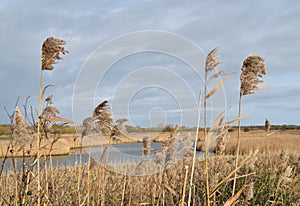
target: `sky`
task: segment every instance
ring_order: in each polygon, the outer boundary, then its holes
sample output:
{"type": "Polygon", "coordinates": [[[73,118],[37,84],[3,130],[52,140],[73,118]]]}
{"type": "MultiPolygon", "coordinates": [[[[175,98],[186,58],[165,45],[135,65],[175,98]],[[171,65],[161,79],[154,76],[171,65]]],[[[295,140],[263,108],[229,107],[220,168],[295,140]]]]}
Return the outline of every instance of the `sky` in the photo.
{"type": "MultiPolygon", "coordinates": [[[[53,94],[54,105],[61,111],[60,116],[81,123],[85,117],[92,115],[93,107],[103,101],[108,99],[115,119],[123,117],[129,119],[129,124],[147,127],[162,124],[177,124],[195,127],[197,119],[197,106],[199,91],[203,86],[203,71],[205,55],[214,48],[218,46],[218,56],[223,63],[216,68],[233,74],[220,91],[208,102],[208,119],[210,123],[219,114],[225,110],[227,122],[237,117],[239,97],[239,78],[243,61],[249,54],[257,54],[264,57],[268,74],[261,85],[269,89],[265,91],[257,91],[254,95],[243,96],[242,113],[249,116],[242,120],[242,125],[263,125],[266,118],[273,124],[300,124],[300,73],[298,60],[300,56],[300,2],[284,0],[222,1],[180,1],[176,0],[156,1],[145,0],[133,1],[77,1],[63,0],[58,2],[33,0],[25,1],[16,1],[2,0],[0,4],[0,92],[0,124],[8,123],[9,119],[5,111],[12,112],[16,101],[19,96],[18,105],[24,113],[23,105],[29,96],[28,107],[37,108],[39,85],[41,47],[44,40],[51,36],[68,41],[65,48],[71,52],[55,66],[54,71],[43,71],[43,86],[50,84],[55,86],[47,89],[46,95],[53,94]]],[[[218,81],[213,81],[209,86],[210,90],[218,81]]]]}

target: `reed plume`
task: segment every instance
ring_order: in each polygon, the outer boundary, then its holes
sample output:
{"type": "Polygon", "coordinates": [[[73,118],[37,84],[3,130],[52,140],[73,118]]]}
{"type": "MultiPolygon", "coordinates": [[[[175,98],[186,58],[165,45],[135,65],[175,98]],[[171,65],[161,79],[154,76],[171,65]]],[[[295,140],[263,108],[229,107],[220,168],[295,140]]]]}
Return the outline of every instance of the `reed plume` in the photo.
{"type": "Polygon", "coordinates": [[[216,147],[216,155],[223,155],[225,151],[227,142],[230,136],[228,130],[228,128],[226,128],[225,130],[224,125],[218,135],[216,147]]]}
{"type": "Polygon", "coordinates": [[[146,136],[144,137],[143,138],[143,142],[142,140],[143,144],[143,154],[145,155],[149,155],[151,150],[151,145],[150,138],[146,136]]]}
{"type": "MultiPolygon", "coordinates": [[[[239,104],[238,117],[241,117],[242,98],[244,95],[248,95],[252,94],[257,90],[263,90],[267,88],[260,87],[257,85],[263,82],[262,77],[267,74],[266,69],[264,62],[264,58],[255,54],[253,54],[249,56],[243,61],[243,64],[241,70],[242,72],[240,76],[240,91],[239,104]]],[[[237,168],[239,163],[240,138],[241,121],[239,119],[238,124],[238,140],[236,154],[236,164],[235,168],[237,168]]],[[[233,196],[235,192],[236,180],[236,173],[235,173],[232,192],[233,196]]]]}
{"type": "MultiPolygon", "coordinates": [[[[219,61],[218,62],[218,58],[216,54],[217,52],[217,48],[215,48],[207,55],[205,69],[205,75],[207,80],[207,78],[209,73],[213,72],[216,68],[216,67],[223,62],[219,61]]],[[[214,77],[215,78],[221,75],[224,72],[220,71],[222,72],[217,72],[214,77]]]]}
{"type": "Polygon", "coordinates": [[[95,124],[94,119],[93,117],[88,117],[84,119],[83,124],[84,129],[83,129],[82,133],[82,137],[87,136],[95,131],[96,133],[97,131],[95,124]]]}
{"type": "Polygon", "coordinates": [[[124,123],[128,121],[126,118],[121,118],[115,121],[114,130],[114,135],[118,135],[116,136],[123,134],[127,135],[128,133],[125,126],[124,127],[124,123]]]}
{"type": "Polygon", "coordinates": [[[114,127],[113,126],[113,121],[114,121],[111,113],[109,109],[110,106],[109,105],[108,101],[104,101],[101,103],[94,109],[93,114],[93,119],[94,117],[97,123],[98,123],[97,126],[102,133],[102,134],[107,135],[111,135],[112,132],[114,127]]]}
{"type": "MultiPolygon", "coordinates": [[[[20,151],[20,150],[24,149],[25,146],[30,144],[31,140],[29,129],[28,129],[20,110],[18,109],[20,108],[16,107],[15,112],[15,117],[14,122],[12,135],[13,141],[12,146],[13,148],[17,146],[18,146],[18,150],[16,152],[20,151]]],[[[14,151],[13,149],[10,151],[14,151]]]]}
{"type": "Polygon", "coordinates": [[[95,107],[93,111],[92,117],[88,117],[84,119],[83,123],[84,129],[82,133],[82,137],[86,136],[92,133],[101,133],[105,135],[109,135],[112,136],[114,131],[114,127],[113,123],[114,121],[111,113],[109,109],[109,105],[108,101],[105,100],[95,107]]]}
{"type": "MultiPolygon", "coordinates": [[[[203,113],[204,135],[205,147],[204,151],[205,155],[204,154],[205,158],[204,164],[205,170],[206,184],[206,205],[210,205],[209,195],[208,164],[209,140],[210,142],[209,137],[207,131],[207,100],[215,94],[223,85],[230,77],[232,75],[230,74],[216,85],[209,93],[208,90],[208,84],[210,80],[215,79],[219,77],[224,74],[223,70],[215,72],[217,66],[221,64],[222,62],[218,60],[217,52],[217,48],[215,48],[206,56],[204,87],[204,92],[203,113]]],[[[189,203],[190,205],[190,200],[189,203]]]]}
{"type": "Polygon", "coordinates": [[[52,97],[53,99],[53,95],[49,95],[45,100],[47,104],[53,104],[52,97]]]}
{"type": "Polygon", "coordinates": [[[41,122],[40,118],[41,110],[41,103],[43,99],[44,94],[43,89],[43,71],[46,70],[50,70],[50,71],[54,69],[54,64],[58,63],[58,60],[62,60],[61,54],[65,55],[69,52],[62,46],[66,44],[66,41],[52,37],[49,37],[43,42],[42,49],[41,63],[40,76],[39,88],[38,111],[37,132],[37,168],[38,172],[37,179],[38,188],[37,186],[38,192],[38,196],[37,205],[40,206],[41,196],[40,175],[40,130],[41,122]]]}
{"type": "Polygon", "coordinates": [[[265,121],[265,131],[268,133],[271,127],[271,124],[269,120],[267,118],[265,121]]]}
{"type": "Polygon", "coordinates": [[[255,90],[259,90],[264,89],[259,87],[258,88],[258,84],[263,82],[263,80],[261,80],[262,76],[267,74],[266,69],[264,62],[264,58],[261,57],[257,55],[254,54],[249,56],[244,60],[242,67],[242,72],[240,78],[241,83],[240,92],[242,96],[245,95],[253,94],[255,90]]]}
{"type": "Polygon", "coordinates": [[[62,60],[63,58],[59,55],[62,54],[66,55],[64,54],[70,53],[62,46],[66,44],[66,41],[52,37],[48,37],[44,42],[42,46],[42,59],[41,57],[42,65],[42,70],[53,70],[54,68],[53,64],[59,63],[58,62],[58,60],[62,60]]]}
{"type": "MultiPolygon", "coordinates": [[[[50,96],[48,96],[45,101],[46,101],[46,105],[42,112],[41,116],[39,117],[41,126],[43,130],[43,133],[44,134],[40,136],[43,137],[43,135],[48,139],[50,137],[48,136],[51,131],[53,124],[53,123],[57,117],[57,114],[60,114],[60,112],[57,108],[53,106],[54,102],[52,100],[52,95],[50,96]]],[[[41,137],[40,142],[42,139],[41,137]]]]}

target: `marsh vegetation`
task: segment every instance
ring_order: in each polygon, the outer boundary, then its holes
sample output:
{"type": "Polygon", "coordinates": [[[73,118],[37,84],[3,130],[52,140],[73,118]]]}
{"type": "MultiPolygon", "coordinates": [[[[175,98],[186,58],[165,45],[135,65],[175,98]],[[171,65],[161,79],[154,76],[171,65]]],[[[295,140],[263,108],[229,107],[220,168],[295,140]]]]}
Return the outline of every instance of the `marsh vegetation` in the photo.
{"type": "Polygon", "coordinates": [[[265,90],[258,85],[263,82],[262,77],[267,74],[263,57],[256,55],[249,55],[242,63],[242,70],[240,78],[240,87],[238,115],[235,119],[225,122],[225,111],[221,112],[213,122],[212,125],[208,125],[207,116],[208,110],[207,105],[210,98],[231,78],[231,74],[215,69],[222,64],[218,59],[216,47],[207,55],[205,67],[205,75],[203,89],[199,84],[198,120],[193,132],[184,132],[180,126],[166,127],[160,135],[153,138],[147,136],[142,133],[141,128],[127,127],[133,131],[141,133],[128,133],[123,124],[127,119],[114,120],[109,108],[109,102],[104,100],[91,111],[91,116],[83,120],[79,134],[72,131],[72,127],[67,130],[73,133],[71,137],[63,137],[62,127],[58,124],[73,124],[74,122],[61,117],[61,113],[54,105],[54,95],[44,96],[51,84],[44,86],[43,77],[44,72],[53,70],[55,64],[62,60],[61,56],[68,53],[64,47],[66,41],[50,37],[42,44],[42,59],[40,71],[40,88],[37,112],[25,102],[22,113],[17,104],[11,113],[6,110],[10,123],[9,130],[1,144],[1,153],[2,157],[0,176],[0,205],[7,205],[228,205],[300,205],[300,168],[299,133],[295,132],[289,136],[285,132],[272,130],[271,121],[266,121],[265,130],[260,131],[242,130],[241,120],[246,117],[242,112],[242,100],[244,96],[252,94],[257,90],[265,90]],[[141,158],[140,162],[127,162],[114,164],[108,162],[108,146],[115,143],[142,141],[144,147],[140,149],[141,158]],[[89,155],[84,165],[80,154],[73,167],[53,167],[53,156],[61,151],[65,154],[69,154],[71,148],[78,148],[81,154],[83,147],[89,154],[91,146],[105,145],[100,157],[96,159],[89,155]],[[148,160],[151,153],[151,145],[152,141],[163,141],[162,146],[153,153],[153,160],[148,160]],[[13,171],[3,171],[8,159],[12,161],[13,171]],[[218,80],[217,84],[212,87],[207,87],[211,80],[218,80]],[[204,153],[204,157],[200,157],[195,154],[197,149],[204,153]],[[236,122],[239,124],[235,129],[230,126],[236,122]],[[122,169],[122,172],[116,172],[115,168],[122,169]],[[17,167],[20,160],[22,167],[17,167]],[[153,171],[154,166],[160,169],[153,171]],[[177,157],[180,149],[180,158],[177,157]]]}

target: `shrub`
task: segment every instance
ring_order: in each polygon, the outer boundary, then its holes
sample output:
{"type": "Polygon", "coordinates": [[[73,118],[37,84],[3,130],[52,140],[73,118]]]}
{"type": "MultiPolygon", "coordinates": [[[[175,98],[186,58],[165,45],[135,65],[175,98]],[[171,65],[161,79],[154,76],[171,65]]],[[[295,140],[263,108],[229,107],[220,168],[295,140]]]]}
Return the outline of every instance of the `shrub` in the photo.
{"type": "Polygon", "coordinates": [[[245,132],[249,132],[251,130],[247,127],[244,127],[243,131],[245,132]]]}

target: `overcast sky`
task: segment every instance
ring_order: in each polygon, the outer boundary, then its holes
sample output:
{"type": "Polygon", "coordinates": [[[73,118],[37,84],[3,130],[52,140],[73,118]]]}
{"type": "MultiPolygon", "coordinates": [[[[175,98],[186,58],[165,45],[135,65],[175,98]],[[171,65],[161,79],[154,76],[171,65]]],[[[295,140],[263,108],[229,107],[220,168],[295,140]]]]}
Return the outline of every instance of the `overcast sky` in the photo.
{"type": "MultiPolygon", "coordinates": [[[[241,124],[246,125],[262,125],[267,117],[274,124],[300,124],[300,71],[299,67],[300,47],[300,5],[298,1],[279,0],[227,1],[151,1],[147,0],[125,1],[17,1],[1,0],[0,5],[0,73],[1,77],[0,86],[1,90],[0,103],[0,123],[8,123],[8,118],[3,110],[4,105],[11,112],[18,95],[20,108],[28,95],[30,97],[29,104],[36,108],[38,99],[40,59],[42,42],[48,37],[52,36],[69,41],[65,48],[70,51],[69,55],[64,56],[64,60],[58,63],[53,71],[44,71],[44,85],[50,84],[59,85],[48,89],[46,94],[53,94],[55,105],[62,113],[62,117],[73,119],[72,109],[74,85],[84,67],[89,65],[89,60],[94,58],[101,47],[114,39],[126,34],[146,30],[152,30],[173,33],[193,43],[206,53],[216,47],[223,63],[218,68],[234,74],[226,84],[220,96],[208,109],[217,113],[222,111],[218,104],[224,100],[226,109],[226,120],[236,118],[238,105],[240,68],[244,59],[249,55],[255,53],[264,57],[268,73],[262,85],[268,87],[268,91],[259,91],[243,98],[242,114],[250,114],[241,124]]],[[[113,113],[116,118],[123,117],[129,118],[131,124],[143,126],[154,126],[161,123],[181,124],[195,127],[197,93],[203,84],[191,67],[172,55],[152,52],[142,52],[127,57],[113,65],[97,83],[93,91],[94,96],[86,96],[93,99],[94,105],[82,105],[82,112],[76,108],[77,121],[81,121],[92,112],[92,107],[104,100],[109,100],[113,107],[113,113]],[[126,105],[126,113],[121,105],[126,105]]],[[[156,46],[172,48],[176,54],[181,49],[179,56],[189,54],[176,40],[170,42],[157,38],[156,46]]],[[[115,50],[105,54],[112,57],[121,53],[115,50]]],[[[203,56],[199,56],[199,70],[203,69],[203,56]]],[[[139,43],[140,48],[146,48],[149,42],[139,43]]],[[[127,44],[117,44],[122,49],[132,46],[127,44]]],[[[92,77],[97,76],[97,70],[94,74],[88,74],[92,77]]]]}

